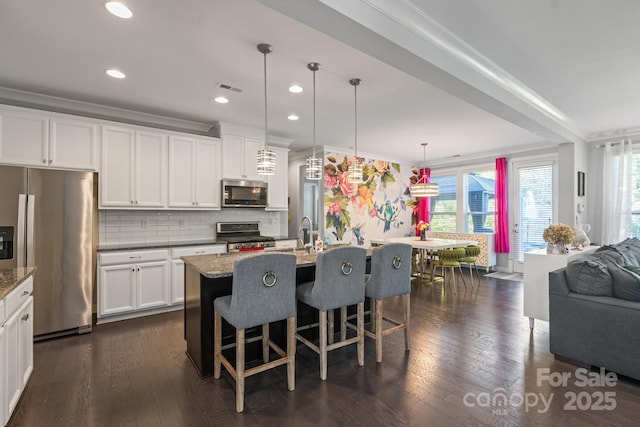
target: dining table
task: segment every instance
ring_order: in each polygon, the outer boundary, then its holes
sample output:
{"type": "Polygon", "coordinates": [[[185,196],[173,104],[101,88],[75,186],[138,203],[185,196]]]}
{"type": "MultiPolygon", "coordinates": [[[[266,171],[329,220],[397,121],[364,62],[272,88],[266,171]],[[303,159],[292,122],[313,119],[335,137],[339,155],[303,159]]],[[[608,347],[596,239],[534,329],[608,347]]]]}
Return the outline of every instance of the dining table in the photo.
{"type": "Polygon", "coordinates": [[[420,283],[427,278],[430,283],[442,278],[440,276],[432,277],[430,273],[425,271],[427,262],[433,257],[435,252],[440,249],[447,249],[477,245],[478,241],[435,238],[428,237],[423,240],[418,236],[407,236],[403,237],[390,237],[382,239],[371,239],[372,246],[377,246],[392,243],[403,243],[410,244],[412,248],[418,250],[416,275],[420,278],[420,283]]]}

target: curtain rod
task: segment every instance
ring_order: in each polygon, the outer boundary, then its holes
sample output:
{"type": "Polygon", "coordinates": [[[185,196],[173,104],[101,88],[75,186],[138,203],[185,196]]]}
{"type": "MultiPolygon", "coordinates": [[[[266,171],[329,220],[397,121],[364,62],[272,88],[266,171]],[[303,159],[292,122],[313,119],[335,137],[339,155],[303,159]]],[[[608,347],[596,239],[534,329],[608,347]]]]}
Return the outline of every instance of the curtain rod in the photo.
{"type": "MultiPolygon", "coordinates": [[[[630,142],[631,140],[631,145],[636,145],[640,144],[640,139],[636,140],[629,138],[630,142]]],[[[622,141],[618,142],[611,142],[612,147],[613,146],[618,145],[622,143],[622,141]]],[[[596,148],[603,148],[607,145],[603,144],[601,145],[597,145],[596,148]]]]}

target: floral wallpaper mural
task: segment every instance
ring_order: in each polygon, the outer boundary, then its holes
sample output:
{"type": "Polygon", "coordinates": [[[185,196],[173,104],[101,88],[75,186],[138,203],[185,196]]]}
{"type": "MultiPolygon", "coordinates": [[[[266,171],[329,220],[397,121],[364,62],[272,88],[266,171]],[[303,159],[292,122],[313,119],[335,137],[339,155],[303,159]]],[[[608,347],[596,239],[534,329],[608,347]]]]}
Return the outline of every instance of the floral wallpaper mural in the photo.
{"type": "Polygon", "coordinates": [[[325,153],[324,170],[324,191],[325,241],[329,243],[349,243],[369,247],[371,239],[379,239],[412,235],[414,231],[412,217],[416,203],[410,196],[408,188],[412,174],[411,167],[389,162],[360,158],[363,165],[364,184],[355,185],[347,181],[347,169],[356,157],[335,153],[325,153]]]}

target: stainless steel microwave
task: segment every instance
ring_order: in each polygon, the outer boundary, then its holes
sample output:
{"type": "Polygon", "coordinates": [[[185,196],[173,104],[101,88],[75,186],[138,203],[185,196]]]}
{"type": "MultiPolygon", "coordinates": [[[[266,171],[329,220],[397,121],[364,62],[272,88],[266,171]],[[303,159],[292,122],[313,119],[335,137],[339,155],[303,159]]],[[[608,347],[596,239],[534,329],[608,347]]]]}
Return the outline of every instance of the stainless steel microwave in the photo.
{"type": "Polygon", "coordinates": [[[222,190],[222,207],[250,207],[263,208],[267,206],[267,183],[262,181],[236,180],[221,180],[222,190]]]}

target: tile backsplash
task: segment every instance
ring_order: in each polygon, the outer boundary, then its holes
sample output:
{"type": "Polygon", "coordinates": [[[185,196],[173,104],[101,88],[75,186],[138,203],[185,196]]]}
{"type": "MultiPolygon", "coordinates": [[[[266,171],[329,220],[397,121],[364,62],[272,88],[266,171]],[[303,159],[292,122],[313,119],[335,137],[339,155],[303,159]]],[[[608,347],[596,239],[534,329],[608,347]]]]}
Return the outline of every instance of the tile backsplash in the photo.
{"type": "Polygon", "coordinates": [[[259,221],[261,234],[276,237],[286,237],[288,212],[276,212],[253,209],[223,209],[219,211],[154,211],[132,210],[99,210],[99,244],[136,243],[155,243],[211,240],[216,238],[215,226],[216,222],[228,222],[259,221]]]}

